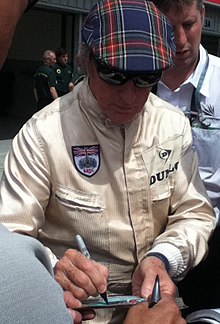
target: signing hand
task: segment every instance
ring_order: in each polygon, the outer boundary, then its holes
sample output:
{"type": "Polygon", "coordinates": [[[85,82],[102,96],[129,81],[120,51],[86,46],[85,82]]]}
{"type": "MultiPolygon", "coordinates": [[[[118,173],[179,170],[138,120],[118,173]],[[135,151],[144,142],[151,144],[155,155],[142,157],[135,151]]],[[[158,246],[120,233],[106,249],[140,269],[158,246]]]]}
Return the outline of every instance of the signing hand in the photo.
{"type": "MultiPolygon", "coordinates": [[[[85,300],[89,295],[94,296],[98,293],[102,293],[106,291],[107,287],[108,269],[104,266],[94,261],[89,260],[79,252],[72,249],[68,249],[64,255],[57,263],[54,270],[55,276],[56,281],[60,284],[64,291],[71,292],[72,297],[72,301],[74,304],[76,299],[80,301],[85,300]]],[[[68,300],[71,304],[71,298],[68,294],[68,300]]]]}

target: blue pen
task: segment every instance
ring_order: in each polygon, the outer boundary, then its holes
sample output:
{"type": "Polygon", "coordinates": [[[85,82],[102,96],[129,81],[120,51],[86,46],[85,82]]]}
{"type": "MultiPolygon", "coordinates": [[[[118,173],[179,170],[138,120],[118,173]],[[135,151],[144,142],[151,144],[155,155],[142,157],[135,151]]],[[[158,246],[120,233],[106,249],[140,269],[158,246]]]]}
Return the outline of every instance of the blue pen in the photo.
{"type": "MultiPolygon", "coordinates": [[[[87,258],[91,260],[92,259],[88,250],[85,244],[83,239],[80,235],[76,235],[76,239],[78,247],[81,253],[87,258]]],[[[108,305],[108,301],[107,294],[105,291],[104,293],[100,293],[100,295],[104,300],[108,305]]]]}

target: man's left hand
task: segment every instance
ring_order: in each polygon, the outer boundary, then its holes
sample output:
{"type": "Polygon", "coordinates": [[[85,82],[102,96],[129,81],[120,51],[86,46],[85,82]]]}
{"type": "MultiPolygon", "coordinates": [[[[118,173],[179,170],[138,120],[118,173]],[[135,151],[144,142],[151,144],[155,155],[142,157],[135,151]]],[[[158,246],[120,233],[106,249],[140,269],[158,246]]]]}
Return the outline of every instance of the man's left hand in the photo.
{"type": "Polygon", "coordinates": [[[160,281],[160,287],[161,293],[165,293],[174,296],[175,294],[175,286],[168,274],[166,270],[163,262],[158,258],[153,256],[149,256],[144,259],[137,267],[133,275],[132,280],[132,292],[133,294],[141,297],[146,298],[151,295],[154,285],[156,276],[159,275],[160,281]]]}

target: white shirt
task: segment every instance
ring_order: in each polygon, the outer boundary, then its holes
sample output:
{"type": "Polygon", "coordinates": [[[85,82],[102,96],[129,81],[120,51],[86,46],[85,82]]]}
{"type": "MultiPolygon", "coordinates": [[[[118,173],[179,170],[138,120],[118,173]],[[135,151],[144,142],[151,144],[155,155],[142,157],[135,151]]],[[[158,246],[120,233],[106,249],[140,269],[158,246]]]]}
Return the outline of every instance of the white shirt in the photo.
{"type": "Polygon", "coordinates": [[[207,53],[205,49],[200,44],[200,59],[195,70],[187,80],[179,86],[176,90],[172,91],[161,81],[158,83],[157,90],[157,95],[161,98],[181,109],[185,113],[190,110],[193,91],[198,85],[201,74],[208,59],[208,66],[200,91],[200,104],[202,111],[204,114],[212,117],[211,122],[211,126],[207,129],[197,128],[193,127],[193,133],[194,145],[198,153],[199,159],[199,166],[200,174],[204,182],[206,189],[213,204],[217,218],[219,218],[220,202],[220,154],[216,148],[219,147],[220,139],[220,119],[220,58],[207,53]]]}

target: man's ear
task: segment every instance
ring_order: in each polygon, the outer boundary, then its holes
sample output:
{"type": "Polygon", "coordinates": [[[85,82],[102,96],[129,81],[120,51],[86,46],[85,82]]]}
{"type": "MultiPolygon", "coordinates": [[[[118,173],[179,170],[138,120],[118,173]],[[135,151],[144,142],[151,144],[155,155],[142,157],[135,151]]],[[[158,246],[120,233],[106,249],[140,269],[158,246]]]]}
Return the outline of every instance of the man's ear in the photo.
{"type": "Polygon", "coordinates": [[[205,7],[204,4],[201,12],[202,25],[204,23],[205,17],[205,7]]]}

